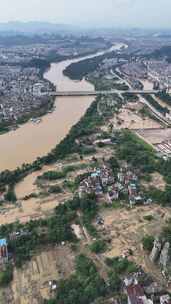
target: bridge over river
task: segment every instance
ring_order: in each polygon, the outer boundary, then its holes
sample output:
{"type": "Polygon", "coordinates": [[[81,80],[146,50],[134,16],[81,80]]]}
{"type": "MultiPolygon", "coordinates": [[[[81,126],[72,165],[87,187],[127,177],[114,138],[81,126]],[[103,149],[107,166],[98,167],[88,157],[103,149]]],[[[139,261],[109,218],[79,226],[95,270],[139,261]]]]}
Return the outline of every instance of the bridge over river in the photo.
{"type": "Polygon", "coordinates": [[[61,96],[59,97],[65,96],[69,97],[70,96],[92,96],[103,95],[107,95],[118,94],[118,93],[122,94],[126,93],[127,94],[156,94],[162,92],[161,90],[126,90],[128,91],[122,90],[103,90],[101,91],[60,91],[48,92],[44,92],[43,95],[54,96],[61,96]]]}

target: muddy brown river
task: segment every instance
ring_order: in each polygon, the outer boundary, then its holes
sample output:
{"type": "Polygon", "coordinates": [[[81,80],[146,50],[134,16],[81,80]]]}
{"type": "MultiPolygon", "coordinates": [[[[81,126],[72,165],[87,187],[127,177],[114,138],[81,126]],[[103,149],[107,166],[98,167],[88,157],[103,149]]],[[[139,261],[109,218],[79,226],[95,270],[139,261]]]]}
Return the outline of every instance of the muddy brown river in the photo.
{"type": "MultiPolygon", "coordinates": [[[[67,135],[72,126],[78,122],[94,99],[94,97],[90,96],[88,97],[84,96],[82,97],[57,97],[55,101],[55,109],[52,113],[45,115],[42,119],[41,123],[37,124],[30,122],[20,126],[17,130],[9,132],[0,136],[0,171],[7,169],[14,169],[20,166],[24,163],[31,163],[38,157],[46,154],[67,135]]],[[[57,90],[67,91],[70,90],[76,91],[77,90],[88,91],[94,89],[93,85],[83,79],[82,81],[74,81],[63,75],[64,69],[72,63],[80,61],[86,58],[92,58],[94,57],[110,51],[119,49],[124,45],[118,43],[108,50],[104,52],[99,52],[92,55],[71,60],[66,60],[59,63],[52,63],[50,68],[43,76],[57,86],[57,90]]]]}

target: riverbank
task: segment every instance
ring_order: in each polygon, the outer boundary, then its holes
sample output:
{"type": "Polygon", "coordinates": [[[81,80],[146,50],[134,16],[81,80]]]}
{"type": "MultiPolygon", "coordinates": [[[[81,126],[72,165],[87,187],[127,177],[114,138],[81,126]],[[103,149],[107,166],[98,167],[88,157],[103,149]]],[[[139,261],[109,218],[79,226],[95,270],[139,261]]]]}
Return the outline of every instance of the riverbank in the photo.
{"type": "MultiPolygon", "coordinates": [[[[90,99],[90,102],[91,106],[90,106],[85,114],[79,122],[70,129],[70,131],[66,137],[58,144],[45,156],[37,158],[33,163],[29,164],[23,164],[23,166],[12,171],[5,171],[0,174],[0,183],[1,185],[6,184],[14,184],[18,182],[23,178],[30,173],[35,171],[40,170],[43,165],[47,165],[52,163],[59,159],[63,159],[68,155],[77,151],[76,150],[77,145],[75,141],[78,135],[81,131],[86,133],[86,129],[89,127],[88,122],[91,123],[92,119],[92,115],[95,119],[95,113],[97,110],[97,100],[96,100],[92,103],[90,99]]],[[[72,109],[72,104],[70,109],[69,113],[72,109]]]]}
{"type": "MultiPolygon", "coordinates": [[[[47,173],[47,171],[60,171],[62,167],[74,170],[73,168],[78,168],[75,172],[76,175],[84,173],[85,164],[88,168],[90,161],[93,166],[93,156],[97,159],[102,159],[106,157],[110,157],[112,152],[110,146],[103,147],[94,144],[94,140],[100,138],[104,138],[102,125],[106,125],[114,111],[122,106],[122,101],[118,96],[116,108],[108,104],[108,97],[105,103],[103,98],[99,96],[91,105],[84,116],[71,130],[62,142],[46,156],[44,158],[38,159],[33,164],[24,165],[12,172],[7,172],[7,171],[0,175],[0,184],[2,189],[4,185],[9,185],[8,191],[5,195],[10,192],[10,197],[16,199],[11,201],[11,207],[5,204],[2,212],[4,217],[4,221],[8,222],[13,221],[17,218],[25,222],[32,218],[32,216],[40,218],[45,215],[44,212],[49,214],[56,204],[57,205],[60,199],[64,199],[62,194],[49,193],[45,184],[41,189],[40,185],[36,184],[36,179],[40,176],[47,173]],[[106,104],[100,110],[100,114],[98,110],[100,103],[106,104]],[[25,196],[29,199],[27,201],[23,200],[25,196]],[[44,198],[44,192],[47,192],[44,198]],[[20,213],[22,207],[22,216],[20,213]]],[[[66,178],[62,177],[60,186],[62,193],[72,198],[72,179],[77,176],[70,176],[69,183],[63,184],[66,178]]],[[[110,98],[117,98],[114,96],[110,98]]],[[[70,174],[72,173],[67,170],[70,174]]]]}
{"type": "Polygon", "coordinates": [[[38,119],[49,113],[54,110],[55,97],[51,96],[50,98],[49,96],[47,102],[40,107],[31,111],[27,114],[22,116],[22,117],[15,121],[0,123],[0,135],[2,135],[11,131],[14,131],[19,128],[24,124],[28,122],[32,119],[38,119]]]}
{"type": "MultiPolygon", "coordinates": [[[[39,120],[39,118],[51,112],[52,114],[52,110],[56,107],[54,107],[55,101],[55,97],[50,96],[52,97],[44,97],[44,98],[48,99],[43,101],[42,105],[34,110],[30,109],[30,111],[25,114],[23,113],[21,117],[17,120],[14,120],[4,121],[0,123],[0,135],[2,135],[8,132],[13,131],[19,128],[24,124],[28,122],[31,119],[35,119],[39,120]]],[[[97,49],[90,52],[85,52],[84,54],[80,55],[81,54],[66,56],[57,54],[48,56],[47,57],[46,59],[33,59],[25,64],[23,62],[22,67],[25,68],[35,68],[39,69],[39,74],[40,80],[48,82],[52,90],[56,90],[56,86],[54,85],[53,81],[48,81],[50,80],[44,78],[44,75],[50,70],[52,62],[55,63],[61,63],[59,62],[80,58],[87,56],[91,56],[100,51],[97,49]]],[[[106,47],[101,51],[104,51],[110,47],[112,47],[112,45],[107,43],[106,47]]]]}
{"type": "MultiPolygon", "coordinates": [[[[0,171],[7,170],[14,170],[18,167],[20,167],[25,163],[33,163],[38,157],[42,157],[47,154],[67,135],[72,126],[76,124],[84,114],[94,99],[93,97],[62,97],[60,98],[56,98],[54,104],[56,108],[53,112],[42,117],[42,122],[39,124],[33,124],[30,122],[25,123],[18,129],[2,135],[0,137],[0,152],[1,156],[0,165],[0,171]]],[[[105,52],[103,51],[90,56],[72,60],[68,60],[51,64],[51,68],[45,73],[44,77],[60,90],[85,90],[90,91],[94,90],[94,86],[84,79],[81,81],[73,81],[63,75],[63,70],[69,65],[74,62],[78,62],[88,57],[94,57],[105,52]]],[[[120,49],[123,44],[117,44],[112,48],[120,49]]]]}
{"type": "MultiPolygon", "coordinates": [[[[118,49],[116,46],[112,46],[109,50],[104,53],[98,54],[98,56],[97,56],[86,58],[83,59],[78,62],[74,62],[65,68],[63,72],[65,76],[69,77],[70,79],[78,81],[78,80],[82,80],[85,77],[90,73],[96,70],[101,63],[102,63],[104,59],[111,59],[117,56],[117,53],[118,49]]],[[[127,48],[128,46],[124,44],[120,44],[120,49],[123,48],[127,48]]]]}

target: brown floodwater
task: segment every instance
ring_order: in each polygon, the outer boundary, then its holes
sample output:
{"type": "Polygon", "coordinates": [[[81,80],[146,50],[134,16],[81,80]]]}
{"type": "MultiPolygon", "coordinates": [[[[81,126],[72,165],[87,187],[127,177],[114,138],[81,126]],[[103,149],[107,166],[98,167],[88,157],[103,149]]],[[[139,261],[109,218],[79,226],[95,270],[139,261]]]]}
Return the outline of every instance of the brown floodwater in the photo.
{"type": "MultiPolygon", "coordinates": [[[[45,115],[42,119],[41,123],[37,124],[30,122],[20,126],[17,130],[9,132],[0,136],[0,171],[7,169],[14,169],[20,166],[24,163],[31,163],[38,157],[46,154],[67,135],[72,126],[78,122],[92,102],[95,97],[89,96],[90,97],[83,96],[85,97],[57,97],[55,101],[55,109],[52,113],[45,115]]],[[[88,82],[84,79],[81,81],[73,81],[63,75],[63,70],[69,65],[74,62],[77,62],[81,60],[103,54],[105,52],[98,52],[96,54],[72,60],[68,60],[58,63],[53,63],[50,68],[43,76],[57,86],[57,90],[79,90],[88,91],[94,89],[93,85],[88,82]]],[[[108,50],[108,52],[115,49],[120,49],[123,44],[117,44],[108,50]]]]}

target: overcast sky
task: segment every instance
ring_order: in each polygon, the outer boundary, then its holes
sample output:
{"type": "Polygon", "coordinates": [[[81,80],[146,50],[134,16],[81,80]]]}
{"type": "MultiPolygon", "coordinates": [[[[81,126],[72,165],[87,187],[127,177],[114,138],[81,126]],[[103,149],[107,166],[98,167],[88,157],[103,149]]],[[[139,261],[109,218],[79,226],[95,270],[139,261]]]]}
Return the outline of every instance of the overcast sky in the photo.
{"type": "Polygon", "coordinates": [[[0,22],[9,21],[49,21],[59,23],[76,24],[106,26],[114,25],[119,26],[154,27],[171,27],[171,0],[0,0],[0,22]]]}

